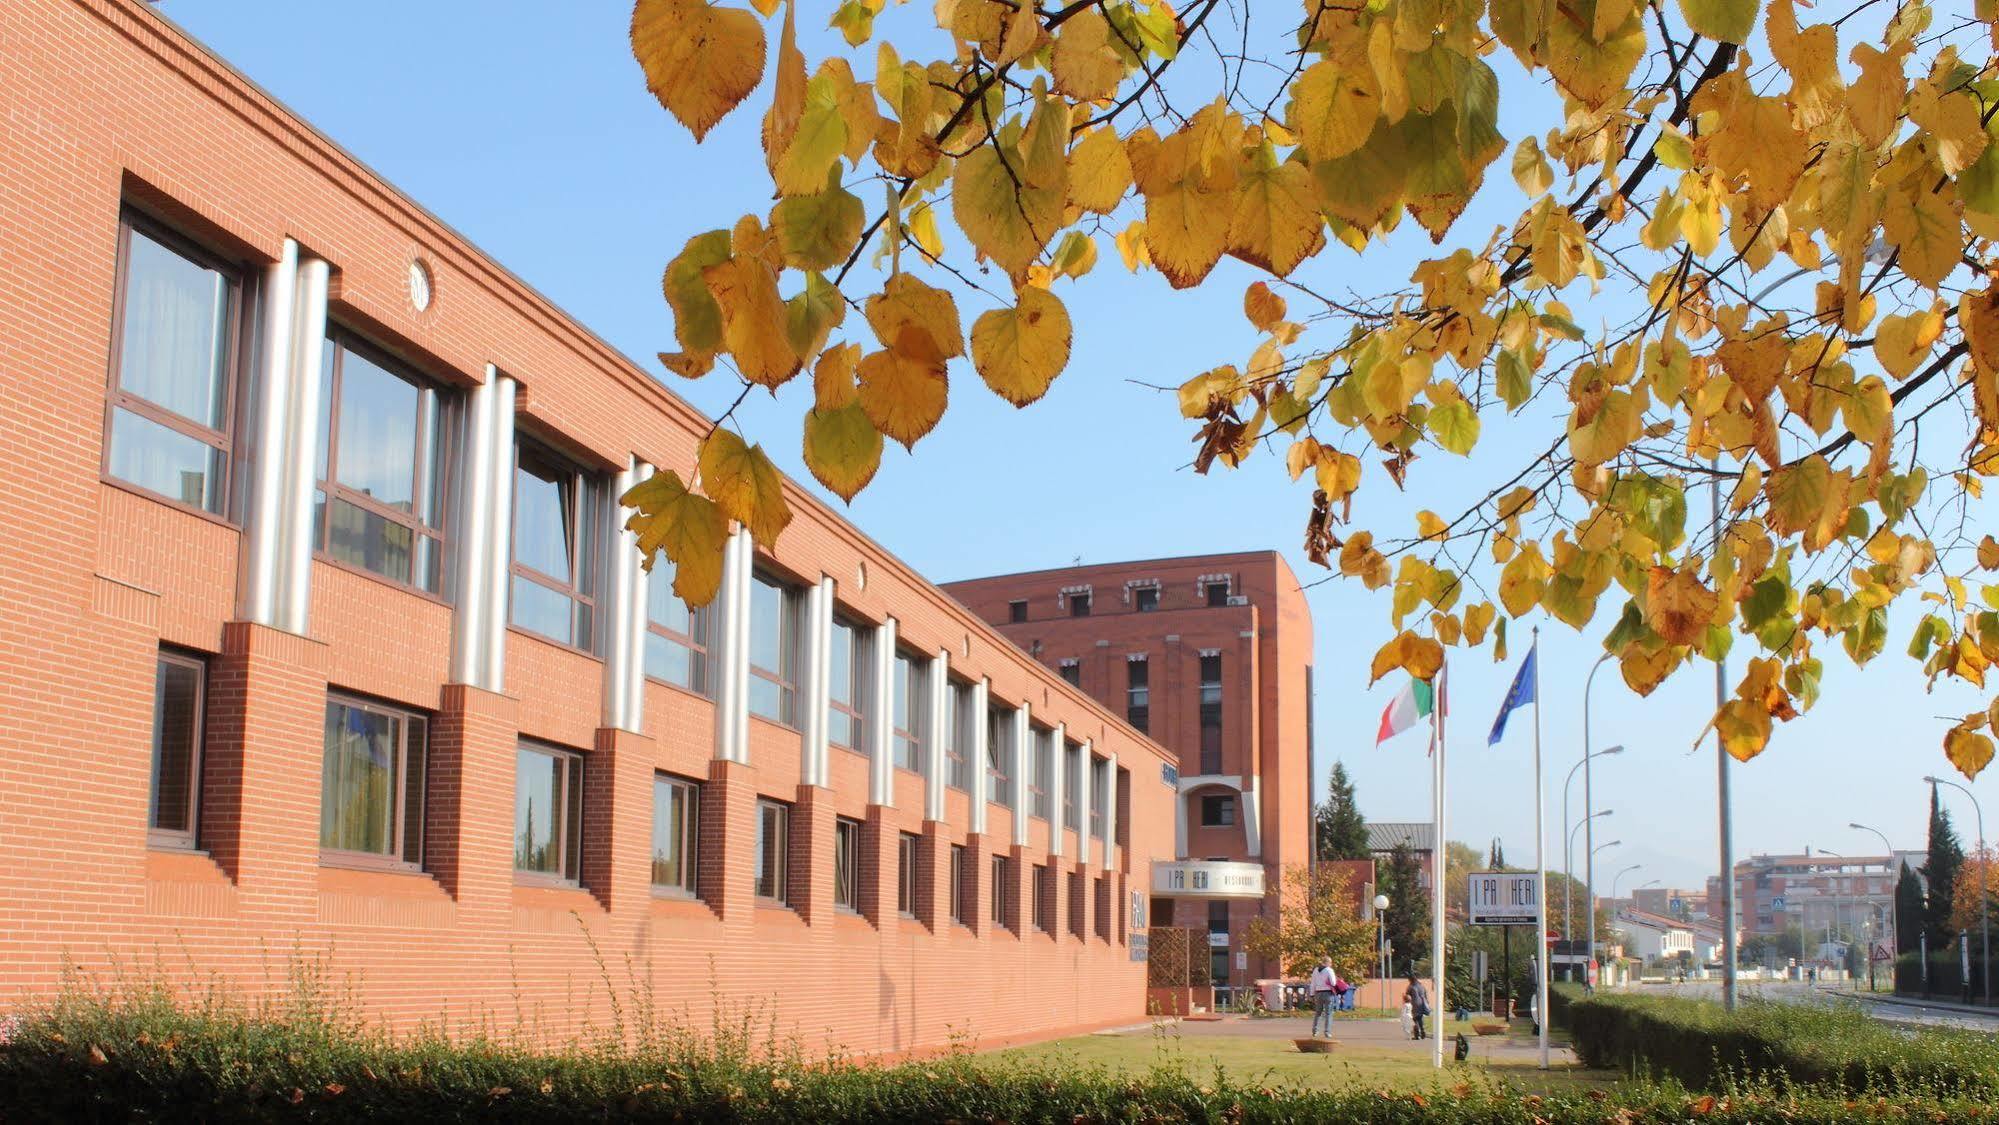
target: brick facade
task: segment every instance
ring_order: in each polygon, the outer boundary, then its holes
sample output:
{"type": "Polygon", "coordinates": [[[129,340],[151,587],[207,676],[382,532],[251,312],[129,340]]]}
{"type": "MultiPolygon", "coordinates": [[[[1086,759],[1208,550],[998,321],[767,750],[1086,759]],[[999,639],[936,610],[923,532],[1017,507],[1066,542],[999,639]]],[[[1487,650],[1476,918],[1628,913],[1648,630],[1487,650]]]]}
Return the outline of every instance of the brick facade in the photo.
{"type": "MultiPolygon", "coordinates": [[[[133,208],[244,271],[255,336],[234,364],[239,387],[262,376],[257,343],[282,311],[260,305],[262,276],[295,250],[330,264],[326,314],[459,399],[512,379],[515,427],[605,480],[639,460],[689,476],[708,420],[137,0],[0,0],[0,168],[6,169],[0,246],[0,471],[17,484],[0,498],[0,809],[0,1011],[52,994],[68,964],[101,976],[158,975],[192,990],[218,981],[249,994],[282,993],[301,960],[387,1025],[524,1030],[551,1039],[606,1025],[614,999],[644,992],[659,1010],[706,1029],[714,1006],[757,1006],[806,1047],[889,1054],[936,1048],[967,1032],[988,1044],[1127,1022],[1144,1016],[1144,971],[1121,942],[987,923],[984,856],[1013,857],[1009,920],[1053,841],[1046,822],[1028,823],[1023,845],[1003,807],[976,827],[971,795],[930,790],[926,777],[835,748],[819,778],[800,730],[748,717],[737,757],[724,757],[716,698],[645,679],[632,730],[607,721],[619,658],[499,627],[499,687],[453,676],[455,644],[472,633],[466,599],[420,593],[319,555],[307,560],[299,631],[246,616],[250,523],[239,500],[210,515],[111,478],[106,469],[106,402],[123,211],[133,208]],[[420,871],[328,863],[318,840],[328,690],[415,710],[428,721],[420,871]],[[197,851],[148,846],[155,662],[163,645],[206,658],[197,851]],[[514,874],[516,748],[524,738],[582,756],[580,878],[562,886],[514,874]],[[650,885],[654,777],[659,771],[698,783],[698,898],[665,894],[650,885]],[[791,805],[791,909],[756,900],[750,883],[759,797],[791,805]],[[858,911],[833,907],[836,819],[862,823],[858,911]],[[969,926],[950,924],[943,866],[954,843],[975,857],[969,926]],[[895,909],[901,834],[920,839],[914,918],[895,909]],[[413,261],[429,270],[431,300],[419,310],[409,282],[413,261]]],[[[1121,889],[1172,850],[1172,790],[1159,780],[1165,754],[794,485],[786,485],[795,522],[757,568],[806,587],[827,578],[843,619],[886,627],[913,652],[947,655],[951,671],[1118,762],[1122,846],[1098,846],[1082,870],[1121,889]]],[[[254,422],[246,410],[231,423],[236,450],[254,422]]],[[[447,538],[447,559],[475,546],[447,538]]]]}

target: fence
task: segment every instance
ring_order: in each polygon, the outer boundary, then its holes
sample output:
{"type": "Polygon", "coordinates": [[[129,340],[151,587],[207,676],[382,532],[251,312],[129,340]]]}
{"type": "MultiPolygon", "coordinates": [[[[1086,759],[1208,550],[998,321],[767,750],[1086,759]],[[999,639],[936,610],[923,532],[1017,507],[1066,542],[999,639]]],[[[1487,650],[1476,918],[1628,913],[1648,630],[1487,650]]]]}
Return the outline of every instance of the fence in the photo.
{"type": "Polygon", "coordinates": [[[1926,974],[1922,958],[1917,954],[1904,954],[1896,960],[1894,975],[1894,989],[1897,994],[1978,1003],[1984,999],[1984,982],[1994,966],[1974,956],[1969,960],[1969,975],[1964,972],[1965,965],[1956,950],[1929,955],[1926,974]]]}

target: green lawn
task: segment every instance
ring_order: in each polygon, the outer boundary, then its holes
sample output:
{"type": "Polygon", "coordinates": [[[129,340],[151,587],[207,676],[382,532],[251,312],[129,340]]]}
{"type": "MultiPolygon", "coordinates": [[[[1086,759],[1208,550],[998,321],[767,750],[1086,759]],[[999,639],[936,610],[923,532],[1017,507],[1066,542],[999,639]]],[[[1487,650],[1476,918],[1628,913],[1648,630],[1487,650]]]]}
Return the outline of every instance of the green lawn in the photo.
{"type": "MultiPolygon", "coordinates": [[[[1614,1072],[1585,1070],[1573,1064],[1540,1071],[1531,1052],[1484,1060],[1475,1037],[1472,1060],[1462,1065],[1450,1059],[1451,1040],[1446,1039],[1446,1067],[1441,1075],[1432,1068],[1430,1054],[1399,1039],[1399,1029],[1376,1024],[1363,1034],[1358,1026],[1345,1028],[1335,1035],[1340,1044],[1330,1055],[1299,1054],[1289,1038],[1217,1034],[1213,1024],[1162,1025],[1152,1032],[1086,1036],[994,1052],[983,1057],[998,1066],[1013,1062],[1103,1069],[1128,1075],[1165,1067],[1197,1080],[1223,1071],[1238,1081],[1330,1088],[1355,1086],[1399,1091],[1495,1080],[1528,1094],[1609,1086],[1620,1077],[1614,1072]]],[[[1446,1021],[1446,1037],[1462,1029],[1453,1021],[1446,1021]]]]}

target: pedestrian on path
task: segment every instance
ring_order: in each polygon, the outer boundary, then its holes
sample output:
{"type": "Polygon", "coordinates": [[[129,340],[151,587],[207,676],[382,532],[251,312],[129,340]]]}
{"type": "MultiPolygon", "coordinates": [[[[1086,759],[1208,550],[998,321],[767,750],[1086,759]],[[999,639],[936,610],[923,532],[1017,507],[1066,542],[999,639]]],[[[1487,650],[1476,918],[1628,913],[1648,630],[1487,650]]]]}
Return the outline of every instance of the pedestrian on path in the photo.
{"type": "Polygon", "coordinates": [[[1311,975],[1308,986],[1311,994],[1313,1009],[1312,1035],[1318,1038],[1323,1021],[1325,1037],[1330,1038],[1333,1024],[1333,1006],[1338,978],[1328,959],[1322,959],[1320,964],[1311,975]]]}
{"type": "Polygon", "coordinates": [[[1430,1011],[1429,999],[1425,987],[1415,975],[1411,974],[1408,979],[1408,985],[1404,999],[1409,1008],[1413,1023],[1413,1038],[1417,1040],[1425,1039],[1427,1035],[1423,1021],[1430,1011]]]}

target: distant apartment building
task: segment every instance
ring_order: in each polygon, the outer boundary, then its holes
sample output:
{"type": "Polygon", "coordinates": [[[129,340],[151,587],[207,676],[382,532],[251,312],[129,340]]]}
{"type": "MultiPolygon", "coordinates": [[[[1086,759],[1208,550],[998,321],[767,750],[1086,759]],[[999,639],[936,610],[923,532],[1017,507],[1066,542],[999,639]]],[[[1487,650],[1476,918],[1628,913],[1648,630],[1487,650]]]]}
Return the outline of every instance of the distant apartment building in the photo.
{"type": "Polygon", "coordinates": [[[1644,913],[1684,921],[1703,916],[1707,913],[1707,892],[1705,887],[1694,889],[1659,887],[1642,887],[1632,890],[1628,903],[1631,908],[1644,913]]]}
{"type": "Polygon", "coordinates": [[[1242,936],[1251,918],[1275,911],[1286,866],[1308,864],[1310,844],[1313,634],[1310,613],[1297,579],[1278,553],[1265,551],[1068,567],[947,583],[943,587],[1026,651],[1175,753],[1162,778],[1177,791],[1173,822],[1176,862],[1153,864],[1153,921],[1208,929],[1216,981],[1237,984],[1276,973],[1275,967],[1247,954],[1242,936]]]}
{"type": "MultiPolygon", "coordinates": [[[[1882,940],[1894,915],[1894,895],[1903,864],[1918,871],[1926,857],[1922,852],[1898,851],[1891,855],[1841,855],[1808,851],[1800,855],[1754,855],[1735,863],[1734,877],[1738,926],[1744,935],[1780,933],[1795,924],[1809,936],[1826,931],[1829,926],[1851,936],[1882,940]]],[[[1713,915],[1721,911],[1722,891],[1720,880],[1710,876],[1706,895],[1713,915]]]]}
{"type": "Polygon", "coordinates": [[[1677,919],[1640,910],[1632,909],[1616,914],[1612,928],[1621,935],[1628,954],[1648,964],[1675,959],[1683,952],[1693,956],[1697,942],[1691,927],[1677,919]]]}

